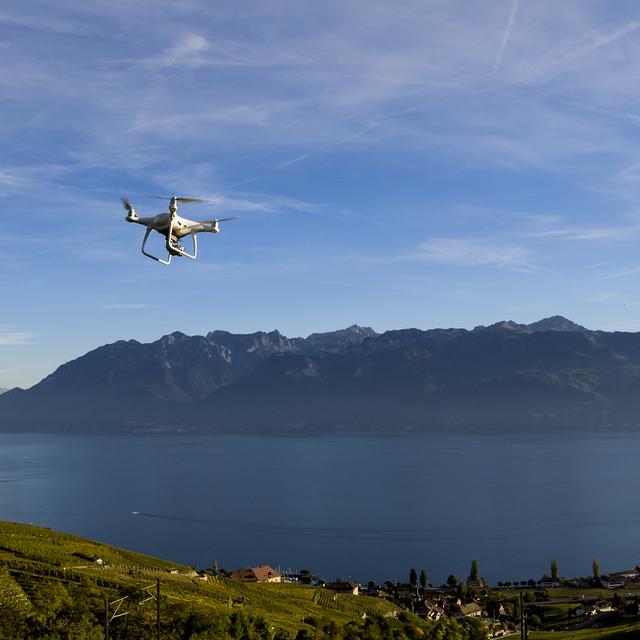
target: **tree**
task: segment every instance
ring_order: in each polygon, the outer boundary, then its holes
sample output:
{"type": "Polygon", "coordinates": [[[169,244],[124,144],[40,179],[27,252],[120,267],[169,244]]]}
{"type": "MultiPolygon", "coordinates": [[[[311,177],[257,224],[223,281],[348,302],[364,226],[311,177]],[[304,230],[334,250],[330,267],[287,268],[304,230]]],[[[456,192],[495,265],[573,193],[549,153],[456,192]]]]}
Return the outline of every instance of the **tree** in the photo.
{"type": "Polygon", "coordinates": [[[420,582],[420,586],[424,589],[427,587],[428,583],[428,575],[425,569],[426,568],[422,568],[420,574],[419,580],[420,582]]]}
{"type": "Polygon", "coordinates": [[[530,616],[529,616],[527,620],[528,627],[529,626],[530,626],[534,628],[538,628],[541,624],[542,623],[541,619],[538,615],[534,614],[530,616]]]}
{"type": "Polygon", "coordinates": [[[557,580],[559,577],[559,570],[558,563],[556,559],[553,559],[551,565],[551,576],[552,578],[557,580]]]}
{"type": "Polygon", "coordinates": [[[251,631],[251,621],[244,608],[238,608],[231,616],[231,622],[230,635],[235,638],[250,638],[252,634],[251,631]]]}
{"type": "Polygon", "coordinates": [[[513,620],[517,622],[520,620],[521,614],[521,606],[520,599],[518,598],[514,601],[513,610],[513,620]]]}
{"type": "Polygon", "coordinates": [[[447,579],[447,585],[451,587],[455,587],[458,583],[458,578],[454,574],[450,574],[447,579]]]}
{"type": "Polygon", "coordinates": [[[213,572],[214,576],[218,576],[219,574],[219,568],[217,559],[215,559],[213,565],[213,572]]]}
{"type": "Polygon", "coordinates": [[[618,610],[620,610],[624,608],[627,604],[627,603],[618,592],[615,592],[612,601],[613,606],[618,610]]]}
{"type": "Polygon", "coordinates": [[[471,567],[469,579],[476,582],[479,580],[478,561],[476,560],[472,560],[471,565],[471,567]]]}
{"type": "Polygon", "coordinates": [[[600,580],[601,576],[601,573],[600,562],[598,558],[594,557],[592,563],[592,568],[593,576],[596,580],[600,580]]]}
{"type": "Polygon", "coordinates": [[[410,571],[409,581],[412,586],[416,586],[418,578],[417,577],[417,573],[415,568],[411,568],[410,571]]]}

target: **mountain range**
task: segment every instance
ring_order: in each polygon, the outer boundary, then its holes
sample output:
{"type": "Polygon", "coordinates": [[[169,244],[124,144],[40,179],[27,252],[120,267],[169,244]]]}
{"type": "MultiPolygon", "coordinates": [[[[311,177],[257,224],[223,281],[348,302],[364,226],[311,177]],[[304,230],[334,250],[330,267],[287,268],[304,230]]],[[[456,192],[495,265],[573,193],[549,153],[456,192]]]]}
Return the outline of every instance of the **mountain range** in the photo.
{"type": "Polygon", "coordinates": [[[528,325],[507,321],[472,329],[394,330],[378,334],[369,327],[352,326],[335,332],[313,334],[306,338],[288,338],[277,331],[243,334],[215,331],[199,337],[175,332],[149,344],[128,339],[105,345],[65,364],[28,390],[15,388],[0,396],[0,431],[48,431],[107,432],[198,430],[233,433],[385,432],[450,427],[577,427],[640,424],[640,333],[592,331],[557,315],[528,325]]]}

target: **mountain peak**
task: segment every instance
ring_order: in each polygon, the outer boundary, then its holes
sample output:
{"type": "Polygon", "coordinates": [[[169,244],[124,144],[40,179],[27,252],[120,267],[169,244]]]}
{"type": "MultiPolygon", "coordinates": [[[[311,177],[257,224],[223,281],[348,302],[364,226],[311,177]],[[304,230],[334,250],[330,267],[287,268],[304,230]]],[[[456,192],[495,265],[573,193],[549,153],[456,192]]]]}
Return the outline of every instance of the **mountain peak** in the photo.
{"type": "Polygon", "coordinates": [[[358,335],[365,337],[374,336],[378,334],[370,327],[365,327],[355,324],[353,324],[345,328],[327,332],[311,333],[307,339],[319,336],[335,336],[358,335]]]}
{"type": "Polygon", "coordinates": [[[535,322],[528,325],[529,328],[536,331],[584,332],[589,330],[586,328],[560,315],[554,315],[535,322]]]}
{"type": "Polygon", "coordinates": [[[187,335],[179,331],[175,331],[171,333],[163,336],[158,341],[164,344],[174,344],[179,341],[190,338],[187,335]]]}
{"type": "Polygon", "coordinates": [[[500,321],[488,326],[480,325],[474,328],[474,331],[479,331],[483,330],[487,331],[499,331],[503,330],[515,332],[531,332],[530,326],[518,323],[512,320],[506,321],[500,321]]]}
{"type": "Polygon", "coordinates": [[[367,338],[374,337],[378,335],[371,327],[362,327],[356,324],[354,324],[346,328],[329,332],[309,334],[305,341],[308,345],[315,349],[328,350],[341,349],[351,345],[357,345],[361,343],[367,338]]]}

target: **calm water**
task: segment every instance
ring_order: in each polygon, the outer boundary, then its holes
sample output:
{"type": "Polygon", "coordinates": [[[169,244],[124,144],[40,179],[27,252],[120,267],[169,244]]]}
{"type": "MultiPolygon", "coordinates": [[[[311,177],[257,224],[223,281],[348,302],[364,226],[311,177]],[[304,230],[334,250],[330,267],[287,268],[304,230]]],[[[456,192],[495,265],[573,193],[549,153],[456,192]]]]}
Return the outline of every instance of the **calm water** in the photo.
{"type": "Polygon", "coordinates": [[[211,566],[215,558],[225,569],[263,562],[284,568],[309,568],[327,578],[387,579],[406,578],[410,567],[426,567],[433,582],[443,582],[449,573],[467,576],[471,559],[478,559],[481,572],[490,581],[539,578],[557,557],[563,575],[589,575],[593,556],[600,557],[603,572],[640,564],[640,433],[503,435],[437,434],[397,437],[349,437],[286,438],[179,436],[86,437],[82,436],[0,435],[0,518],[49,526],[188,564],[211,566]]]}

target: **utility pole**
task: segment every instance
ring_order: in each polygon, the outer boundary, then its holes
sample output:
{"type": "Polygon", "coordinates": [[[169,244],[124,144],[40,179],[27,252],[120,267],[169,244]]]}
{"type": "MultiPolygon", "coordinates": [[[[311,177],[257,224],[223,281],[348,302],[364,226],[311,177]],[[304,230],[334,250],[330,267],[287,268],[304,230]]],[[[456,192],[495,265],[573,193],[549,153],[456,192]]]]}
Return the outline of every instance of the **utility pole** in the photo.
{"type": "Polygon", "coordinates": [[[105,613],[104,630],[105,640],[109,640],[109,606],[108,599],[105,595],[105,613]]]}
{"type": "Polygon", "coordinates": [[[525,605],[522,591],[519,595],[520,601],[520,605],[521,613],[520,617],[521,635],[521,640],[528,640],[529,636],[528,635],[528,626],[526,617],[525,612],[525,605]]]}
{"type": "Polygon", "coordinates": [[[156,577],[156,630],[157,640],[160,640],[160,579],[156,577]]]}
{"type": "Polygon", "coordinates": [[[157,640],[160,640],[160,579],[156,577],[155,588],[155,594],[154,591],[154,585],[153,583],[140,589],[147,596],[138,602],[141,605],[146,603],[152,600],[156,600],[156,636],[157,640]]]}
{"type": "Polygon", "coordinates": [[[109,640],[109,632],[110,622],[117,618],[128,615],[128,611],[119,612],[128,598],[128,596],[125,596],[109,603],[108,597],[105,595],[105,623],[104,627],[105,631],[105,640],[109,640]],[[110,609],[115,604],[115,608],[110,616],[110,609]]]}

